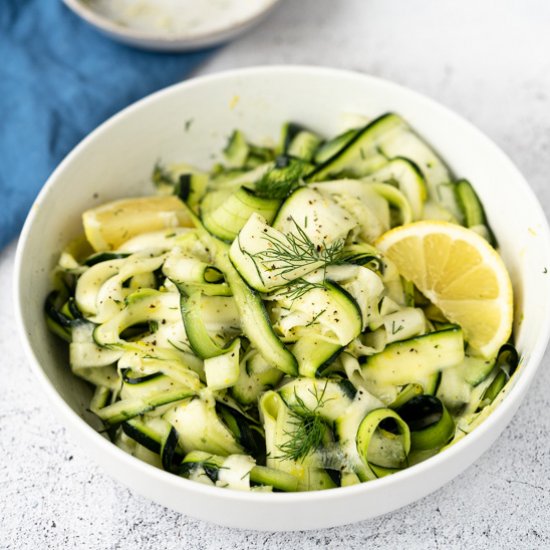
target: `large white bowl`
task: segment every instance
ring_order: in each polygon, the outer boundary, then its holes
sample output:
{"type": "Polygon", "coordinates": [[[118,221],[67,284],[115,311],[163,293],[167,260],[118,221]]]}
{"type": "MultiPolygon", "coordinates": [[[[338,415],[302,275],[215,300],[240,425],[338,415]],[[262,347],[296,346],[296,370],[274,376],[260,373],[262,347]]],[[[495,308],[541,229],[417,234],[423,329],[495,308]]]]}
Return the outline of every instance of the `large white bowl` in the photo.
{"type": "Polygon", "coordinates": [[[267,67],[241,70],[195,79],[158,92],[121,112],[102,125],[71,152],[52,175],[33,206],[22,233],[17,254],[15,276],[18,321],[24,345],[37,377],[71,436],[116,479],[149,498],[185,514],[228,526],[264,530],[289,530],[322,528],[350,523],[391,511],[429,494],[463,471],[493,443],[517,410],[540,363],[549,336],[550,316],[550,238],[545,216],[531,189],[507,157],[487,138],[466,121],[427,98],[383,80],[344,71],[303,67],[267,67]],[[282,121],[295,120],[329,136],[339,130],[343,117],[355,112],[374,116],[389,110],[399,112],[435,146],[458,175],[470,178],[481,196],[513,280],[517,304],[516,321],[516,340],[522,359],[521,371],[503,402],[481,426],[451,448],[425,462],[388,477],[360,485],[321,492],[293,494],[247,493],[201,485],[154,468],[121,451],[96,431],[97,423],[86,411],[91,392],[88,386],[70,374],[65,346],[49,333],[43,321],[43,303],[50,286],[49,272],[66,242],[80,232],[80,212],[109,199],[152,193],[149,175],[156,160],[184,160],[208,167],[212,162],[211,153],[221,149],[229,132],[240,127],[254,140],[277,135],[282,121]]]}

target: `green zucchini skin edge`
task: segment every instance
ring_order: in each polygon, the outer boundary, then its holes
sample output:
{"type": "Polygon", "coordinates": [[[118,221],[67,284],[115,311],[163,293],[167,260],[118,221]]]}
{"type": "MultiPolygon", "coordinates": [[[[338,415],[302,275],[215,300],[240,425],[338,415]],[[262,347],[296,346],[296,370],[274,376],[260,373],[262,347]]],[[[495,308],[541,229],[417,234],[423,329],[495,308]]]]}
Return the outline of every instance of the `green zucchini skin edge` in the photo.
{"type": "Polygon", "coordinates": [[[424,450],[437,449],[443,447],[451,438],[454,434],[455,428],[455,424],[449,412],[442,402],[437,398],[431,395],[422,395],[413,397],[408,401],[395,410],[407,423],[411,431],[411,438],[412,448],[416,450],[424,450]]]}
{"type": "Polygon", "coordinates": [[[201,293],[197,291],[188,296],[181,287],[178,287],[180,291],[180,305],[183,321],[189,341],[191,347],[198,357],[205,359],[218,356],[224,353],[224,348],[215,343],[211,336],[208,333],[200,314],[201,293]]]}
{"type": "Polygon", "coordinates": [[[298,373],[298,365],[295,357],[280,340],[274,332],[264,304],[259,294],[244,281],[230,259],[228,254],[229,246],[209,233],[197,217],[193,215],[194,223],[208,243],[210,248],[214,251],[218,266],[222,270],[236,300],[243,324],[243,331],[245,335],[256,347],[268,362],[285,373],[293,376],[298,373]]]}
{"type": "MultiPolygon", "coordinates": [[[[168,278],[161,268],[134,273],[122,282],[123,290],[115,301],[125,310],[138,305],[140,301],[158,293],[162,298],[171,297],[176,301],[164,309],[174,310],[177,319],[168,318],[166,333],[158,330],[160,321],[150,316],[124,328],[117,333],[118,341],[95,339],[87,342],[86,330],[94,326],[96,330],[107,323],[99,321],[92,321],[91,311],[83,307],[80,311],[74,296],[79,277],[89,268],[103,262],[122,260],[132,254],[124,252],[81,252],[73,255],[74,248],[67,248],[67,256],[58,266],[62,273],[55,285],[63,290],[53,292],[46,298],[45,311],[46,322],[51,331],[71,344],[71,365],[74,373],[86,379],[85,369],[97,369],[100,374],[95,378],[88,375],[89,380],[96,388],[89,410],[103,420],[107,433],[122,446],[128,441],[125,436],[139,444],[133,448],[140,452],[140,446],[158,455],[163,468],[167,471],[187,476],[192,468],[201,466],[210,480],[216,482],[224,462],[223,449],[216,451],[220,456],[193,450],[200,447],[200,443],[186,446],[187,457],[183,449],[185,443],[175,427],[167,419],[171,411],[208,402],[213,404],[209,410],[215,410],[213,417],[235,440],[235,448],[228,452],[229,457],[249,452],[258,463],[250,471],[251,482],[268,486],[280,491],[313,490],[347,485],[389,475],[402,469],[428,453],[434,453],[454,442],[453,438],[463,419],[469,422],[487,407],[486,413],[519,365],[518,353],[512,344],[502,346],[497,356],[481,366],[464,361],[453,366],[445,365],[428,373],[396,385],[396,398],[390,393],[378,395],[373,388],[371,397],[383,404],[372,410],[354,408],[350,413],[357,392],[367,391],[369,373],[384,366],[380,356],[398,346],[410,346],[421,341],[416,352],[420,355],[430,355],[430,350],[422,346],[422,339],[441,337],[444,332],[457,334],[461,329],[456,326],[442,330],[443,324],[448,325],[447,319],[427,316],[426,331],[407,340],[386,342],[381,352],[364,351],[371,341],[366,338],[358,348],[347,347],[355,338],[342,345],[347,336],[341,324],[330,333],[319,331],[319,341],[312,342],[309,355],[313,357],[306,372],[302,372],[302,363],[291,345],[297,346],[292,328],[286,336],[291,344],[286,344],[273,327],[270,319],[271,307],[269,300],[278,298],[271,288],[262,294],[250,286],[229,257],[227,243],[231,243],[240,230],[238,214],[226,209],[226,218],[217,214],[212,216],[218,225],[207,222],[206,217],[224,207],[230,199],[245,211],[257,212],[261,215],[266,211],[267,224],[274,228],[276,219],[291,194],[299,189],[307,190],[307,183],[315,183],[327,176],[331,180],[337,175],[366,180],[378,171],[377,162],[405,161],[426,185],[431,168],[430,163],[418,163],[395,152],[408,150],[399,140],[403,130],[417,138],[437,157],[437,153],[398,115],[388,112],[362,127],[349,130],[329,141],[297,123],[288,122],[283,127],[279,144],[273,148],[257,146],[247,142],[243,133],[238,130],[234,131],[224,152],[228,166],[220,165],[210,173],[187,172],[171,176],[158,187],[161,192],[177,195],[187,206],[204,243],[208,243],[213,254],[204,253],[201,248],[193,259],[207,265],[209,261],[202,256],[212,256],[216,259],[202,272],[203,278],[193,278],[179,284],[168,278]],[[365,467],[342,473],[323,463],[310,469],[322,471],[323,481],[315,484],[285,471],[263,466],[269,460],[265,448],[267,428],[262,424],[262,411],[254,408],[259,398],[269,390],[280,397],[288,410],[299,416],[302,398],[296,400],[284,389],[291,384],[285,375],[295,377],[291,382],[306,381],[314,386],[327,380],[337,386],[336,399],[342,401],[342,410],[330,413],[320,407],[308,412],[321,418],[326,429],[325,439],[314,452],[331,449],[330,445],[337,445],[344,441],[337,429],[342,418],[352,418],[353,435],[346,440],[356,447],[365,467]],[[255,383],[254,387],[247,393],[246,388],[235,391],[236,384],[223,386],[204,385],[204,360],[226,353],[232,343],[241,338],[245,345],[239,350],[239,360],[235,362],[247,375],[242,384],[255,383]],[[141,358],[149,360],[181,362],[182,370],[189,369],[196,378],[196,386],[181,381],[185,376],[175,368],[154,372],[157,366],[153,363],[143,363],[143,373],[136,364],[129,361],[130,367],[117,360],[109,364],[80,365],[77,357],[99,362],[98,355],[105,350],[120,350],[120,354],[137,350],[136,357],[141,343],[152,353],[141,358]],[[203,296],[225,296],[236,300],[244,326],[240,334],[240,321],[233,312],[234,322],[222,324],[221,336],[210,336],[200,312],[200,302],[203,296]],[[373,434],[391,440],[393,435],[401,440],[405,457],[401,464],[389,464],[383,460],[379,464],[369,460],[369,447],[373,434]],[[460,411],[461,401],[456,397],[459,406],[453,407],[452,392],[445,392],[455,382],[458,396],[464,384],[467,390],[477,392],[474,399],[464,405],[472,405],[464,419],[460,411]],[[296,186],[285,190],[283,177],[276,179],[277,171],[292,167],[292,163],[304,167],[296,178],[296,186]],[[212,208],[211,213],[202,208],[207,190],[228,192],[228,199],[212,208]],[[353,355],[358,350],[355,357],[360,368],[352,374],[363,378],[364,387],[344,367],[344,361],[338,361],[339,355],[346,350],[353,355]],[[248,371],[246,352],[266,360],[258,364],[258,372],[248,371]],[[176,349],[169,348],[164,339],[173,329],[181,348],[167,340],[176,349]],[[410,411],[417,403],[424,403],[429,410],[414,417],[410,411]],[[264,169],[272,178],[266,178],[267,184],[255,190],[264,169]],[[226,330],[234,331],[240,335],[226,344],[226,330]],[[179,390],[167,389],[161,381],[155,386],[157,378],[166,380],[179,390]],[[469,366],[462,378],[452,369],[469,366]],[[273,185],[281,183],[282,192],[280,196],[274,194],[273,185]],[[189,356],[189,346],[196,355],[187,365],[185,358],[189,356]],[[117,362],[120,387],[110,383],[117,375],[116,368],[117,362]],[[328,345],[321,350],[318,342],[324,337],[328,345]],[[440,380],[448,367],[450,376],[440,380]],[[159,350],[154,339],[159,331],[159,350]],[[388,125],[377,131],[376,128],[389,121],[388,125]],[[104,375],[99,369],[112,369],[104,375]],[[184,325],[180,328],[179,317],[180,313],[184,325]],[[240,176],[239,181],[232,181],[233,176],[240,176]],[[379,143],[376,151],[370,147],[379,143]],[[427,167],[424,175],[420,166],[427,167]],[[179,297],[174,290],[174,284],[179,292],[179,297]],[[365,159],[363,148],[368,151],[365,159]],[[393,140],[395,130],[398,139],[393,140]],[[77,350],[84,350],[77,356],[77,350]]],[[[480,232],[496,248],[497,242],[488,222],[484,208],[474,189],[467,180],[457,180],[448,169],[450,179],[440,183],[456,200],[453,220],[480,232]]],[[[369,243],[376,240],[358,237],[365,242],[356,242],[353,228],[342,241],[347,242],[348,256],[335,262],[367,266],[378,275],[384,275],[385,265],[381,255],[377,255],[369,243]]],[[[336,292],[350,304],[350,317],[358,317],[361,326],[361,309],[353,297],[341,285],[325,277],[323,283],[327,290],[336,292]]],[[[379,173],[379,180],[373,179],[374,185],[390,187],[390,182],[410,201],[416,197],[414,186],[408,196],[400,190],[398,177],[384,179],[379,173]]],[[[404,300],[406,306],[423,308],[429,304],[416,304],[412,283],[408,293],[408,301],[404,300]]],[[[391,205],[400,208],[400,203],[388,192],[384,195],[379,187],[377,193],[391,205]]],[[[374,321],[371,325],[365,323],[365,336],[379,329],[374,321]]],[[[187,427],[202,417],[189,415],[187,427]]],[[[417,148],[409,154],[423,159],[417,148]]],[[[313,308],[320,303],[316,297],[310,301],[313,308]]],[[[209,324],[213,309],[208,309],[209,324]]],[[[397,306],[403,306],[400,299],[396,298],[397,306]]],[[[303,328],[299,317],[296,326],[303,328]]],[[[369,350],[379,349],[376,343],[369,350]]],[[[467,354],[472,351],[466,347],[463,351],[467,354]]],[[[439,206],[446,206],[442,198],[439,206]]],[[[311,279],[317,281],[318,272],[311,279]]],[[[434,199],[432,193],[427,194],[430,199],[434,199]]],[[[401,185],[406,189],[407,180],[401,185]]],[[[441,159],[441,167],[447,168],[441,159]]],[[[305,327],[313,332],[308,323],[305,327]]],[[[158,178],[166,176],[159,172],[158,178]]],[[[297,314],[304,313],[297,308],[297,314]]],[[[279,314],[274,310],[274,318],[279,314]]],[[[424,196],[422,206],[427,200],[424,196]]]]}
{"type": "Polygon", "coordinates": [[[316,167],[311,173],[306,176],[306,181],[313,182],[322,180],[324,176],[329,175],[329,171],[328,170],[335,161],[341,157],[366,135],[383,122],[395,116],[393,113],[386,113],[378,117],[363,128],[358,131],[347,141],[343,147],[338,150],[324,162],[316,167]]]}

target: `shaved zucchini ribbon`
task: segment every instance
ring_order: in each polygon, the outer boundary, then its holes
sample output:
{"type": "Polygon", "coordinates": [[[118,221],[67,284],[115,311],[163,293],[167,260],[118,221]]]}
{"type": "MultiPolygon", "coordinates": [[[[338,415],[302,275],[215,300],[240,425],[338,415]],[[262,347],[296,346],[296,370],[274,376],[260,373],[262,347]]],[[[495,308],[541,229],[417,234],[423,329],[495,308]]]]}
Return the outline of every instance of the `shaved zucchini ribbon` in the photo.
{"type": "MultiPolygon", "coordinates": [[[[206,174],[184,164],[154,167],[153,181],[161,194],[174,194],[187,205],[169,198],[195,227],[175,227],[148,233],[148,220],[156,215],[140,198],[131,238],[116,250],[93,250],[83,237],[71,242],[61,256],[55,274],[55,289],[45,302],[47,326],[69,344],[71,371],[96,387],[89,408],[117,445],[144,461],[195,481],[239,490],[294,491],[325,489],[368,481],[410,466],[453,444],[485,419],[503,398],[519,361],[513,345],[504,345],[496,358],[480,358],[464,344],[461,328],[450,324],[371,243],[391,227],[426,218],[460,222],[495,243],[484,209],[468,181],[456,180],[440,158],[398,115],[389,113],[329,140],[296,123],[285,123],[276,148],[251,145],[240,130],[231,134],[222,162],[206,174]]],[[[124,235],[114,212],[109,226],[124,235]]]]}

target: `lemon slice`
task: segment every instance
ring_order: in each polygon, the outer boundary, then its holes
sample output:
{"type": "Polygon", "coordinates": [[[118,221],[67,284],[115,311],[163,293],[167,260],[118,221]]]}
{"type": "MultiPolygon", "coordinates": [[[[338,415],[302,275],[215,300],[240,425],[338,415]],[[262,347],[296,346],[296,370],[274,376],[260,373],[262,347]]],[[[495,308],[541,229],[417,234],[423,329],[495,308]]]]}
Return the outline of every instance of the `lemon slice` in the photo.
{"type": "Polygon", "coordinates": [[[448,320],[462,327],[466,341],[483,356],[492,358],[511,335],[513,312],[513,297],[511,281],[500,255],[480,236],[467,228],[446,222],[434,221],[422,221],[391,229],[379,238],[376,245],[396,266],[401,275],[412,282],[432,303],[439,307],[448,320]]]}
{"type": "Polygon", "coordinates": [[[125,199],[111,202],[87,211],[83,215],[83,224],[86,237],[96,252],[117,249],[122,243],[139,234],[180,226],[192,226],[191,219],[183,203],[175,196],[154,196],[125,199]]]}

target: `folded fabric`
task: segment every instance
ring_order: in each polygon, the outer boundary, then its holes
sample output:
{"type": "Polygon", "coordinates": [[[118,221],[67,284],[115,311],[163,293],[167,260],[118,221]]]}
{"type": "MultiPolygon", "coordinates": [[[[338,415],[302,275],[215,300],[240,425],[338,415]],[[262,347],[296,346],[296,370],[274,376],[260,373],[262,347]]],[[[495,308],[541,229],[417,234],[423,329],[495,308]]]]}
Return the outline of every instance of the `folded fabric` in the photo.
{"type": "Polygon", "coordinates": [[[132,49],[105,38],[74,15],[58,0],[0,0],[0,196],[2,200],[2,212],[0,216],[0,250],[19,232],[32,202],[49,175],[61,159],[87,134],[112,114],[143,96],[183,78],[204,59],[208,52],[177,54],[151,53],[132,49]]]}

